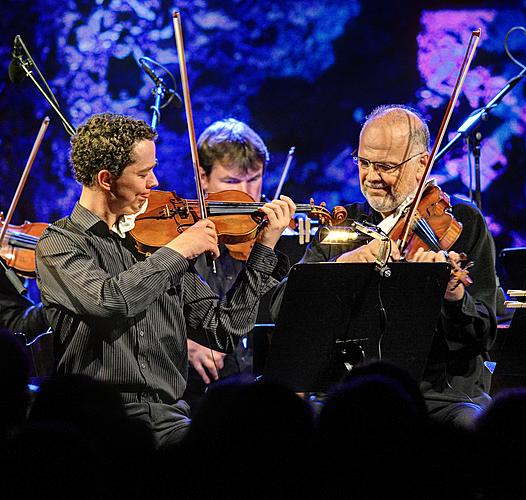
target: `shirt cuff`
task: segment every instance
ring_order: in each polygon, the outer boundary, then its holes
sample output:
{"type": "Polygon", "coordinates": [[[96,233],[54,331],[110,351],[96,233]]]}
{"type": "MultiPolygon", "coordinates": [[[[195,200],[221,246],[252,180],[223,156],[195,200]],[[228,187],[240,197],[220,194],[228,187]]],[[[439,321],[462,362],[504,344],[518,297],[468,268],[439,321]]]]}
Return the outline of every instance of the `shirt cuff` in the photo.
{"type": "Polygon", "coordinates": [[[279,281],[281,281],[287,274],[289,267],[289,261],[287,256],[280,252],[274,250],[260,243],[256,242],[250,254],[247,264],[249,267],[264,274],[271,276],[279,281]]]}
{"type": "Polygon", "coordinates": [[[442,309],[442,313],[445,318],[451,320],[458,320],[464,317],[474,317],[478,316],[478,312],[475,305],[474,300],[466,290],[462,299],[457,301],[451,301],[443,300],[442,309]]]}
{"type": "Polygon", "coordinates": [[[149,257],[150,261],[154,266],[167,270],[171,277],[180,277],[189,269],[189,262],[185,257],[176,251],[166,247],[161,247],[149,257]]]}

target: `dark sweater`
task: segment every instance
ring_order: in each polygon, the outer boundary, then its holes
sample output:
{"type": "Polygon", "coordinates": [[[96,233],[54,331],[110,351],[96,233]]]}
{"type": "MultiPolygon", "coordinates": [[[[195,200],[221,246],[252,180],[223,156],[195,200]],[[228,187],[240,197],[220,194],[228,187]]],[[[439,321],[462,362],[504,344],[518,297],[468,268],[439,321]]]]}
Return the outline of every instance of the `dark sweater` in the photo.
{"type": "MultiPolygon", "coordinates": [[[[442,309],[421,385],[424,396],[429,400],[455,401],[467,401],[471,398],[486,397],[489,390],[490,374],[483,364],[495,339],[496,333],[495,305],[496,295],[495,253],[492,239],[482,215],[474,206],[462,203],[453,206],[453,215],[463,226],[462,233],[451,249],[457,252],[465,252],[474,265],[469,271],[474,283],[467,289],[463,299],[458,302],[443,301],[442,309]]],[[[337,245],[322,245],[317,234],[306,250],[302,262],[321,262],[333,260],[338,256],[363,244],[357,243],[337,245]]],[[[366,203],[354,203],[347,206],[348,220],[365,221],[378,224],[383,217],[366,203]]],[[[272,300],[271,308],[273,317],[277,318],[286,283],[286,278],[277,288],[272,300]]]]}

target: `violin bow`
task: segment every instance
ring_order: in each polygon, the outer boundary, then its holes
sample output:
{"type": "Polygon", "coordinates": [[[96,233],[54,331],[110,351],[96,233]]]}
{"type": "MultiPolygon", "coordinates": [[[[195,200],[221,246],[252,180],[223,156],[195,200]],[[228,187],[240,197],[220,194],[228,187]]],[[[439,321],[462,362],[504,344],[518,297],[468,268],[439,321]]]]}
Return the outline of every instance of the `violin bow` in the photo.
{"type": "Polygon", "coordinates": [[[13,197],[11,204],[4,220],[2,221],[3,225],[0,235],[0,248],[3,241],[15,210],[23,190],[33,164],[43,139],[45,133],[48,127],[50,119],[46,116],[42,122],[41,126],[34,143],[21,177],[16,191],[13,197]]]}
{"type": "Polygon", "coordinates": [[[286,179],[294,156],[295,150],[295,146],[292,146],[289,150],[285,164],[281,175],[279,183],[274,195],[273,199],[278,199],[281,194],[284,183],[286,179]]]}
{"type": "MultiPolygon", "coordinates": [[[[187,122],[187,127],[191,151],[197,195],[198,206],[200,211],[201,218],[207,218],[208,214],[206,205],[204,192],[201,181],[200,174],[200,169],[194,123],[191,104],[190,95],[184,47],[182,25],[180,12],[175,10],[173,14],[173,23],[178,56],[185,111],[187,122]]],[[[215,262],[211,262],[213,272],[216,273],[215,262]]]]}
{"type": "Polygon", "coordinates": [[[415,217],[417,209],[425,188],[429,174],[434,164],[436,156],[446,132],[447,127],[458,99],[466,76],[468,71],[480,38],[481,32],[480,28],[472,32],[460,70],[442,122],[424,172],[413,201],[403,231],[403,236],[400,251],[404,250],[407,242],[412,222],[415,217]]]}
{"type": "MultiPolygon", "coordinates": [[[[0,235],[0,248],[1,246],[9,226],[11,220],[19,200],[26,182],[49,123],[50,119],[46,116],[43,121],[40,128],[27,161],[16,191],[7,214],[3,221],[3,226],[0,235]]],[[[5,273],[6,278],[10,281],[20,295],[26,294],[27,290],[12,268],[8,268],[0,259],[1,266],[5,273]]]]}

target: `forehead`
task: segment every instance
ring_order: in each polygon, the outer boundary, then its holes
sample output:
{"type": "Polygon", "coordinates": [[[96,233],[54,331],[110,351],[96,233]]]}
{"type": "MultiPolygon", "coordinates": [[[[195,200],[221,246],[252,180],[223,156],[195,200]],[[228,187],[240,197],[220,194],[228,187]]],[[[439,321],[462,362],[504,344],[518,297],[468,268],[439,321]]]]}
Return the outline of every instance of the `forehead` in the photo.
{"type": "Polygon", "coordinates": [[[133,145],[132,152],[132,163],[128,166],[138,165],[142,165],[152,163],[155,159],[156,150],[154,142],[149,140],[140,140],[133,145]]]}
{"type": "Polygon", "coordinates": [[[211,174],[221,177],[250,178],[262,173],[263,169],[263,163],[258,161],[251,165],[248,171],[246,171],[237,163],[226,160],[220,161],[215,161],[212,167],[211,174]]]}
{"type": "Polygon", "coordinates": [[[359,150],[361,155],[378,153],[383,155],[404,156],[407,152],[411,150],[410,135],[411,130],[416,124],[411,121],[402,121],[396,122],[389,120],[377,119],[366,125],[360,136],[359,150]]]}

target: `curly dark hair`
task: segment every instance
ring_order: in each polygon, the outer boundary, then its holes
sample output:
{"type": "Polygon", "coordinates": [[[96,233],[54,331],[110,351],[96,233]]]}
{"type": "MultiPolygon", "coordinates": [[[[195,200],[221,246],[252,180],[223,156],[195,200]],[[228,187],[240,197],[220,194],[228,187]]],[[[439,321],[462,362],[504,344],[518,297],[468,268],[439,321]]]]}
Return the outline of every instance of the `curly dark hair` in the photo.
{"type": "Polygon", "coordinates": [[[258,163],[261,163],[264,169],[269,159],[268,149],[259,135],[246,124],[233,118],[227,118],[213,123],[203,131],[198,140],[198,150],[199,162],[206,175],[210,175],[214,162],[225,160],[239,166],[242,172],[246,173],[256,168],[258,163]]]}
{"type": "Polygon", "coordinates": [[[155,140],[158,134],[145,121],[122,115],[105,113],[93,115],[84,124],[77,128],[76,134],[71,139],[70,161],[77,181],[86,186],[93,186],[97,173],[102,170],[107,170],[117,177],[121,176],[123,169],[134,162],[133,151],[134,145],[141,140],[155,140]]]}

